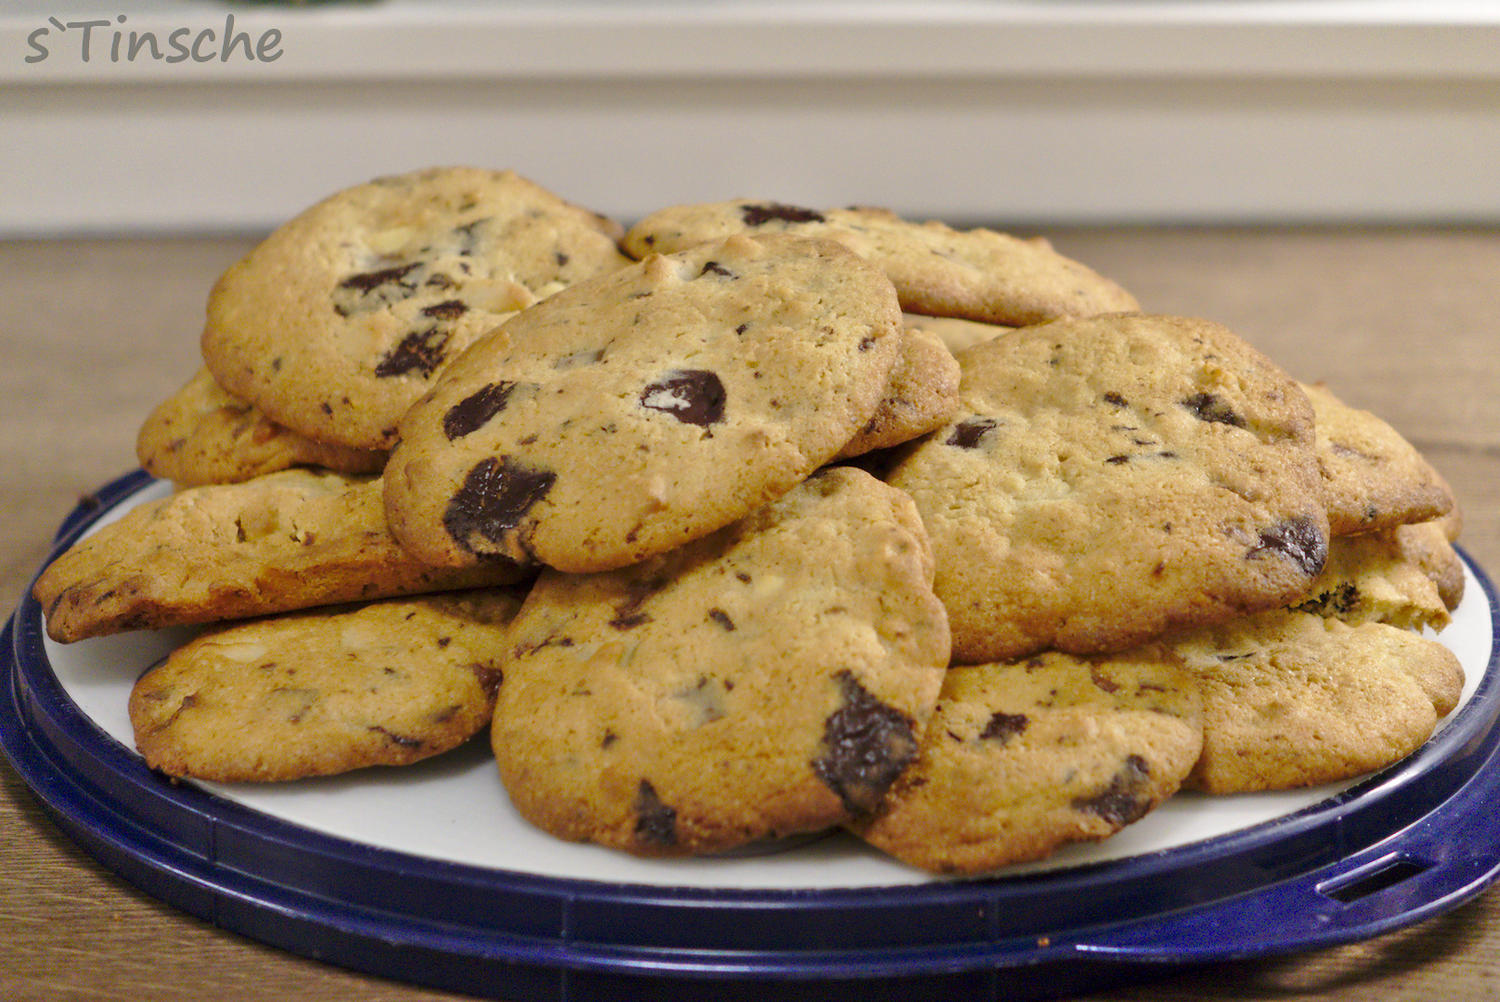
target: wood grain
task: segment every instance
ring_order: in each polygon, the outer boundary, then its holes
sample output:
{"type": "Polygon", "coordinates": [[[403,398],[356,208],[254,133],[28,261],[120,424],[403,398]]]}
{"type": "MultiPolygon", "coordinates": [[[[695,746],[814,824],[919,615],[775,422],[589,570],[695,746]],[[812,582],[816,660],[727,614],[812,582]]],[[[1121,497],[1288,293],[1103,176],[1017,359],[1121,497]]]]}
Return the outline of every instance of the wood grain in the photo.
{"type": "MultiPolygon", "coordinates": [[[[1464,545],[1482,566],[1500,570],[1500,307],[1500,231],[1451,229],[1128,229],[1052,231],[1056,247],[1124,283],[1149,310],[1200,315],[1226,323],[1302,379],[1325,380],[1350,402],[1378,412],[1420,446],[1450,479],[1466,511],[1464,545]]],[[[0,511],[0,596],[11,609],[46,554],[54,527],[79,496],[135,466],[132,442],[141,418],[194,372],[205,295],[217,274],[252,245],[250,237],[10,242],[0,246],[0,511]]],[[[55,827],[8,765],[0,767],[0,994],[12,1002],[235,999],[406,1002],[453,997],[372,978],[259,945],[182,914],[141,893],[94,862],[55,827]]],[[[1488,893],[1432,920],[1358,944],[1308,954],[1171,970],[1148,984],[1100,993],[1097,999],[1124,1000],[1480,1000],[1500,995],[1500,894],[1488,893]]]]}

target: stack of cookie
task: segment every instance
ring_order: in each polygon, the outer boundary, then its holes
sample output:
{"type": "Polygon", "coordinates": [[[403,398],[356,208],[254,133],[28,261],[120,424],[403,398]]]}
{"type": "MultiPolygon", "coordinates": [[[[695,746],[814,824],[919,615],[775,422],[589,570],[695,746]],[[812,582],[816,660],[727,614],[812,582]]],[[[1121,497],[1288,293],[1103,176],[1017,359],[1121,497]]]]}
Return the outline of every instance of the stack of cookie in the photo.
{"type": "Polygon", "coordinates": [[[135,685],[129,709],[142,755],[163,773],[228,781],[281,780],[426,759],[488,730],[503,783],[522,816],[557,836],[650,855],[710,854],[768,838],[843,826],[896,858],[935,872],[981,873],[1118,831],[1184,787],[1219,793],[1314,784],[1379,769],[1418,748],[1460,697],[1462,667],[1432,633],[1462,597],[1453,496],[1431,467],[1387,424],[1295,379],[1219,324],[1144,313],[1121,287],[1037,240],[910,221],[876,209],[819,210],[751,200],[666,208],[626,230],[509,172],[443,167],[375,181],[334,195],[285,224],[223,276],[210,295],[201,372],[146,420],[138,441],[142,465],[180,487],[80,541],[45,570],[33,589],[57,641],[183,624],[208,625],[135,685]]]}

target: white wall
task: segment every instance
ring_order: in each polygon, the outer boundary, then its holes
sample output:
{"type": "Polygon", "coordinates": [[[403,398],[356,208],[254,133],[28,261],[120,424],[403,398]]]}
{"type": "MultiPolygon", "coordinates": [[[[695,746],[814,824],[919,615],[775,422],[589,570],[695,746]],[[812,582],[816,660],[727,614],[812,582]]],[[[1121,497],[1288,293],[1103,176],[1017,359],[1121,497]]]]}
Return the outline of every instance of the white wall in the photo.
{"type": "Polygon", "coordinates": [[[566,196],[627,220],[669,202],[749,195],[826,205],[860,202],[959,221],[1500,221],[1500,3],[1277,1],[1233,3],[981,2],[942,3],[678,2],[596,4],[407,0],[287,8],[168,0],[91,1],[60,14],[37,0],[11,0],[0,19],[0,234],[266,228],[324,194],[370,176],[438,162],[512,166],[566,196]],[[272,61],[220,55],[227,16],[272,61]],[[127,58],[130,32],[155,36],[165,58],[127,58]],[[172,32],[209,61],[168,61],[172,32]],[[82,22],[96,19],[89,55],[81,58],[82,22]]]}

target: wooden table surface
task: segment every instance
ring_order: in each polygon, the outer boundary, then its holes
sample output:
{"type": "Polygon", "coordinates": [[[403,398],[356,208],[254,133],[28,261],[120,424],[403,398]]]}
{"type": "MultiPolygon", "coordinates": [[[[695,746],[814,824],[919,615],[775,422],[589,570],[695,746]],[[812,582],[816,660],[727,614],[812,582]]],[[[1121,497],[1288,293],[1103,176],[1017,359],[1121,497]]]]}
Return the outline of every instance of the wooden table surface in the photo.
{"type": "MultiPolygon", "coordinates": [[[[1126,229],[1052,230],[1057,247],[1125,283],[1149,310],[1205,316],[1227,324],[1303,380],[1325,380],[1350,402],[1381,414],[1419,446],[1450,479],[1467,515],[1463,544],[1483,568],[1500,568],[1500,231],[1445,229],[1126,229]]],[[[79,496],[135,466],[132,443],[141,418],[194,371],[205,294],[218,273],[252,245],[250,237],[0,242],[0,511],[0,601],[8,615],[44,556],[51,533],[79,496]]],[[[57,830],[6,762],[0,761],[0,996],[10,1001],[231,999],[410,1002],[451,996],[362,976],[260,945],[175,911],[138,891],[97,864],[57,830]]],[[[1415,926],[1362,943],[1306,954],[1175,970],[1162,981],[1094,996],[1101,999],[1460,1000],[1500,998],[1500,895],[1497,890],[1415,926]]]]}

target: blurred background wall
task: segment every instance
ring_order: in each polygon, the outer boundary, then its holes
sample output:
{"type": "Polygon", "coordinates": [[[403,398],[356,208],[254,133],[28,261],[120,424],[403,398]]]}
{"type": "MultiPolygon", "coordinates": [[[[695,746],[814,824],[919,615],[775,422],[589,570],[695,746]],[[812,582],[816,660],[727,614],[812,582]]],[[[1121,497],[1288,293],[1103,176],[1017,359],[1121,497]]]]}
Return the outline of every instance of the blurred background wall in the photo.
{"type": "Polygon", "coordinates": [[[0,235],[141,232],[224,232],[265,229],[325,194],[375,175],[443,162],[514,168],[563,195],[625,220],[672,202],[752,196],[825,205],[876,204],[959,223],[1500,222],[1500,4],[1411,0],[1215,2],[820,2],[400,0],[282,5],[175,0],[81,0],[73,5],[7,0],[0,20],[0,235]]]}

